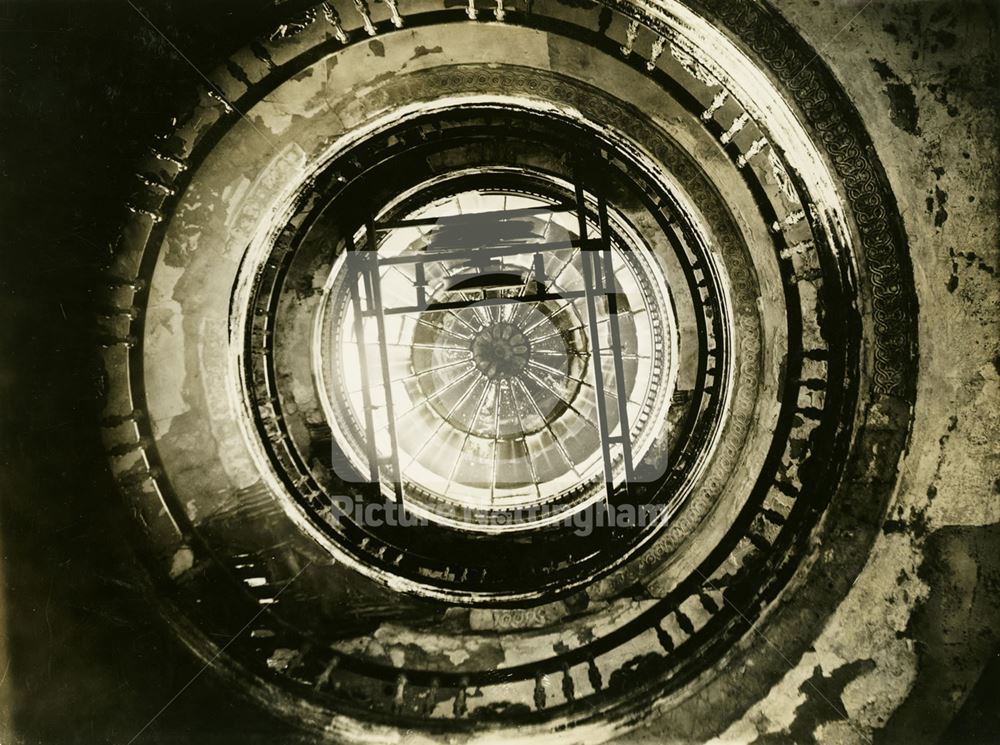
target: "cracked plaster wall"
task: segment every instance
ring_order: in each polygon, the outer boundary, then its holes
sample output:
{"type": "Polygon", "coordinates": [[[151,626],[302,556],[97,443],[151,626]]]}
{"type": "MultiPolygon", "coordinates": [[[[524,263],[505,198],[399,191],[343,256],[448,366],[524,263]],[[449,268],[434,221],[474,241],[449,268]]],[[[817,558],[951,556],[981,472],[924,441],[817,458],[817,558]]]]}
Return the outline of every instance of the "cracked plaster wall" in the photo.
{"type": "MultiPolygon", "coordinates": [[[[995,595],[1000,581],[1000,461],[998,387],[1000,368],[1000,330],[998,307],[998,169],[997,8],[974,2],[925,1],[820,3],[813,0],[785,0],[775,4],[817,50],[852,97],[866,123],[896,195],[908,235],[918,296],[920,360],[916,409],[910,447],[900,466],[900,483],[865,569],[814,645],[758,704],[716,738],[715,743],[905,743],[936,742],[996,651],[1000,632],[1000,602],[995,595]]],[[[621,742],[669,742],[676,736],[653,726],[621,742]]]]}
{"type": "MultiPolygon", "coordinates": [[[[901,465],[901,482],[865,570],[816,643],[763,699],[717,737],[717,742],[935,742],[978,679],[979,670],[996,654],[1000,624],[997,591],[1000,586],[1000,455],[997,444],[1000,343],[997,280],[998,256],[997,9],[983,3],[939,0],[887,2],[776,0],[776,5],[821,54],[861,111],[896,194],[910,241],[919,305],[920,377],[911,446],[901,465]]],[[[32,628],[13,637],[33,669],[20,685],[41,701],[81,706],[81,693],[112,732],[117,717],[148,715],[153,698],[135,707],[124,705],[122,685],[138,700],[145,684],[138,675],[125,676],[125,658],[154,658],[166,648],[153,629],[143,631],[141,642],[119,645],[114,630],[134,626],[136,589],[125,589],[126,600],[94,601],[122,592],[111,572],[59,561],[77,546],[93,546],[99,537],[78,518],[93,506],[82,502],[31,524],[63,542],[29,569],[23,562],[7,587],[41,587],[29,603],[32,628]],[[71,692],[66,681],[79,680],[84,670],[91,672],[90,692],[71,692]],[[106,669],[89,664],[90,646],[108,653],[106,669]],[[96,617],[104,617],[111,634],[98,637],[96,617]],[[28,631],[39,639],[37,652],[26,642],[28,631]]],[[[73,434],[61,424],[73,416],[73,400],[50,392],[17,446],[22,455],[35,443],[59,452],[76,452],[78,461],[40,459],[37,473],[5,485],[32,496],[55,490],[60,475],[79,481],[78,468],[93,452],[76,442],[60,451],[51,444],[73,434]]],[[[74,332],[73,292],[58,305],[22,297],[15,306],[23,318],[66,324],[66,339],[74,332]]],[[[69,281],[53,272],[74,266],[58,246],[38,260],[49,284],[69,281]]],[[[50,722],[30,725],[46,742],[101,741],[85,728],[57,741],[50,722]]],[[[666,743],[680,738],[653,725],[621,742],[666,743]]],[[[62,337],[42,343],[24,339],[21,354],[48,360],[62,337]]],[[[205,679],[190,690],[190,706],[195,708],[213,696],[205,679]]],[[[84,231],[90,216],[81,212],[67,222],[67,233],[84,231]]],[[[31,542],[21,547],[4,546],[5,557],[31,557],[31,542]]],[[[5,511],[8,526],[33,513],[26,508],[5,511]]],[[[173,712],[179,722],[193,709],[183,700],[173,712]]],[[[191,675],[179,662],[171,673],[181,683],[191,675]]],[[[50,376],[41,372],[30,390],[44,390],[50,376]]],[[[72,345],[61,359],[74,360],[72,345]]],[[[38,108],[59,108],[51,100],[38,108]]]]}

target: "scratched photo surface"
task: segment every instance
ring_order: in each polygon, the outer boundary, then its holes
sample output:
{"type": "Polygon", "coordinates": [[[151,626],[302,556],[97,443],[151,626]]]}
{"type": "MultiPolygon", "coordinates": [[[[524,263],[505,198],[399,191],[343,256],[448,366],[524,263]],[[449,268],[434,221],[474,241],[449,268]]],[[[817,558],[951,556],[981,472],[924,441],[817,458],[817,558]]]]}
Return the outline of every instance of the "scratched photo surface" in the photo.
{"type": "Polygon", "coordinates": [[[0,736],[2,745],[270,743],[1000,744],[1000,353],[999,6],[988,0],[11,0],[0,4],[0,736]]]}

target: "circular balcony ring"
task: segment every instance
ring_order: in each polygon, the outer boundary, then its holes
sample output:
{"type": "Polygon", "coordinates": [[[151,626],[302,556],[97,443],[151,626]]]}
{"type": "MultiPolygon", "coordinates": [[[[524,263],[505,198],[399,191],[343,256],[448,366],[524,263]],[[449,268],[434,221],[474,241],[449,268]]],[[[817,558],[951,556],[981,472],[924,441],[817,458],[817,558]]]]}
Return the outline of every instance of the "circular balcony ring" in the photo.
{"type": "MultiPolygon", "coordinates": [[[[104,358],[108,381],[106,442],[163,615],[182,639],[245,696],[314,737],[391,741],[402,727],[432,735],[515,739],[559,728],[591,741],[619,735],[653,713],[707,739],[780,677],[850,586],[877,528],[908,433],[915,351],[912,291],[905,241],[890,191],[857,115],[828,72],[774,11],[757,2],[589,6],[535,1],[528,7],[330,4],[234,56],[143,165],[150,186],[126,228],[114,264],[110,303],[142,311],[112,318],[104,358]],[[419,217],[421,208],[470,196],[520,198],[531,206],[575,204],[578,232],[603,236],[635,290],[662,324],[642,345],[662,361],[649,407],[640,399],[634,420],[652,433],[631,479],[614,459],[601,497],[589,472],[543,492],[546,500],[574,517],[602,498],[608,506],[664,505],[654,522],[579,535],[565,525],[454,519],[460,495],[381,463],[365,481],[344,411],[324,411],[323,398],[342,406],[337,354],[317,353],[337,329],[342,298],[326,286],[339,258],[360,244],[369,257],[370,225],[419,217]],[[367,518],[330,520],[339,495],[365,507],[394,503],[404,482],[429,518],[427,529],[373,527],[367,518]],[[781,653],[753,642],[758,631],[791,639],[781,653]],[[336,418],[340,417],[343,460],[334,463],[336,418]]],[[[594,355],[588,305],[586,336],[562,336],[567,361],[594,355]]],[[[510,290],[468,271],[481,300],[510,290]]],[[[423,365],[414,340],[407,339],[406,365],[423,365]]],[[[576,406],[581,392],[562,388],[563,400],[576,406]]],[[[495,274],[525,277],[520,264],[495,274]]]]}

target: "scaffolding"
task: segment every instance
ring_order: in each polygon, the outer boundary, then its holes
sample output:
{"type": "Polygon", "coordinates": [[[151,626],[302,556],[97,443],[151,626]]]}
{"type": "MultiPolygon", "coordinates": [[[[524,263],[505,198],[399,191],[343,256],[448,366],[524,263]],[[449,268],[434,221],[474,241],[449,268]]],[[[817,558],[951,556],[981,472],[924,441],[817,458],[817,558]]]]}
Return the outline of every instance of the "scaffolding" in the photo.
{"type": "Polygon", "coordinates": [[[597,228],[592,238],[585,191],[578,177],[573,200],[546,206],[379,222],[372,217],[366,219],[363,244],[359,246],[351,235],[348,239],[346,261],[362,383],[362,406],[371,482],[381,488],[385,471],[397,504],[403,506],[404,495],[385,322],[387,316],[459,309],[476,305],[501,305],[584,299],[586,306],[591,370],[595,392],[606,503],[613,503],[616,491],[613,447],[620,448],[625,479],[620,487],[626,490],[633,479],[634,469],[619,318],[619,295],[613,269],[612,239],[607,202],[602,192],[595,192],[597,228]],[[578,237],[570,240],[529,242],[499,239],[487,243],[430,247],[408,255],[379,256],[379,235],[396,230],[428,226],[460,228],[472,220],[479,222],[494,220],[497,226],[513,218],[576,212],[578,237]],[[435,262],[464,262],[479,267],[516,255],[532,257],[522,293],[515,295],[431,302],[427,296],[427,268],[435,262]],[[365,319],[373,319],[377,338],[378,370],[384,395],[389,451],[385,457],[378,454],[368,354],[365,319]],[[574,248],[572,260],[578,257],[583,284],[582,290],[552,292],[543,253],[574,248]],[[388,266],[408,264],[413,274],[414,303],[387,307],[382,294],[382,270],[388,266]],[[609,354],[614,373],[618,420],[618,435],[610,431],[603,362],[609,354]],[[603,349],[599,337],[598,302],[602,297],[607,304],[610,345],[603,349]],[[526,292],[529,284],[536,289],[526,292]]]}

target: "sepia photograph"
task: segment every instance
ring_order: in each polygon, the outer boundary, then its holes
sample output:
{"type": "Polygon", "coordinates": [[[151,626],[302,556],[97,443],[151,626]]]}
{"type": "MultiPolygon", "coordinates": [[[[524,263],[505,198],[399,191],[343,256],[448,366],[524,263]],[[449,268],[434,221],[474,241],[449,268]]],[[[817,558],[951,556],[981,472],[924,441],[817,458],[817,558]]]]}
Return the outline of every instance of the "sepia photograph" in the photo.
{"type": "Polygon", "coordinates": [[[0,745],[1000,745],[1000,1],[979,0],[2,0],[0,21],[0,745]]]}

